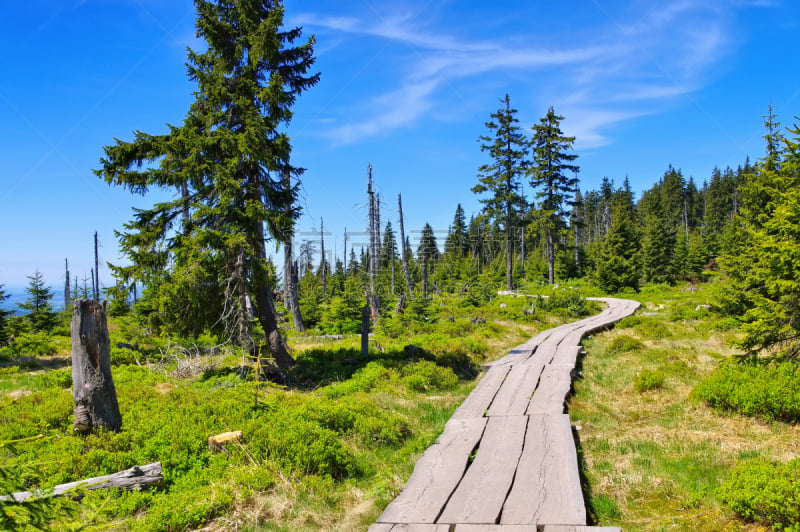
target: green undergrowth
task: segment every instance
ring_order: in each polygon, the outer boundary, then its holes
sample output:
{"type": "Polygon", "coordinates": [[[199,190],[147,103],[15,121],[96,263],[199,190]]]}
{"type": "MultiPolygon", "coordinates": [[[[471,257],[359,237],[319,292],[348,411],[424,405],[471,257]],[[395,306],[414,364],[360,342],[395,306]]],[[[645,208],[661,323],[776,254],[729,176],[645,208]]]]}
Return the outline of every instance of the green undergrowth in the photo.
{"type": "Polygon", "coordinates": [[[800,369],[795,362],[786,362],[769,364],[757,362],[748,363],[729,363],[721,365],[717,370],[695,388],[694,392],[696,396],[718,410],[756,417],[768,421],[776,420],[792,423],[800,422],[800,369]]]}
{"type": "Polygon", "coordinates": [[[187,530],[205,526],[212,529],[295,530],[366,530],[404,485],[417,458],[433,443],[452,413],[474,385],[481,363],[503,356],[511,346],[565,319],[539,309],[531,312],[529,299],[505,296],[480,307],[433,300],[418,306],[405,316],[383,317],[365,359],[352,336],[339,340],[294,335],[296,366],[277,382],[257,381],[254,363],[209,336],[190,342],[168,337],[152,337],[127,318],[111,320],[112,370],[123,419],[123,431],[79,436],[72,432],[71,368],[56,363],[40,364],[31,357],[0,367],[0,442],[21,441],[12,452],[0,446],[0,470],[20,472],[13,488],[32,490],[115,472],[137,465],[161,461],[165,483],[162,488],[133,492],[100,490],[86,494],[73,513],[66,513],[48,525],[62,531],[86,527],[139,530],[187,530]],[[206,445],[209,436],[233,430],[242,430],[242,441],[228,444],[222,453],[213,454],[206,445]]]}
{"type": "Polygon", "coordinates": [[[776,419],[789,419],[789,405],[796,401],[795,373],[776,366],[754,368],[731,362],[741,354],[731,346],[739,336],[732,320],[714,311],[714,286],[706,285],[668,287],[661,285],[643,287],[640,294],[628,296],[644,303],[636,315],[622,320],[613,330],[594,336],[584,342],[588,354],[581,360],[582,377],[574,382],[576,393],[568,407],[572,420],[578,426],[589,513],[595,523],[629,530],[759,530],[764,523],[778,530],[790,523],[785,513],[773,518],[777,508],[797,508],[797,466],[782,466],[794,456],[800,427],[776,419]],[[769,402],[774,410],[760,419],[742,416],[739,410],[707,403],[708,397],[721,397],[724,389],[729,401],[741,396],[743,403],[756,412],[769,402]],[[756,481],[769,479],[765,463],[774,469],[775,485],[763,486],[756,481]],[[773,509],[755,494],[767,493],[773,509]]]}

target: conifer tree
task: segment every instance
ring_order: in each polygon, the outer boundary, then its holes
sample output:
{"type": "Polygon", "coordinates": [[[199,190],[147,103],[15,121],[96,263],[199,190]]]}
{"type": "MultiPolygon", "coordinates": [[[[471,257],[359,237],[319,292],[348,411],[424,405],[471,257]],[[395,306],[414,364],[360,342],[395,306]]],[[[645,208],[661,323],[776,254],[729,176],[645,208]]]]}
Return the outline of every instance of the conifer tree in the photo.
{"type": "Polygon", "coordinates": [[[602,289],[609,293],[615,293],[626,287],[638,290],[639,274],[637,255],[639,251],[639,236],[636,230],[633,199],[626,182],[626,187],[614,195],[611,202],[610,221],[609,229],[600,249],[600,254],[596,261],[595,280],[602,289]]]}
{"type": "Polygon", "coordinates": [[[457,206],[453,221],[448,232],[445,243],[445,253],[450,253],[457,257],[463,257],[467,252],[469,248],[468,242],[467,225],[464,211],[460,203],[457,206]]]}
{"type": "Polygon", "coordinates": [[[37,269],[33,276],[26,276],[29,280],[29,284],[25,291],[29,295],[24,303],[18,303],[19,307],[27,312],[26,319],[34,331],[46,331],[55,326],[57,319],[57,313],[53,310],[52,303],[54,293],[50,288],[46,286],[42,274],[37,269]]]}
{"type": "Polygon", "coordinates": [[[418,248],[418,258],[422,264],[422,286],[423,298],[426,298],[428,293],[428,283],[429,265],[437,260],[439,254],[435,236],[430,225],[426,223],[422,231],[418,248]]]}
{"type": "Polygon", "coordinates": [[[484,211],[505,234],[506,264],[506,289],[511,290],[513,286],[513,232],[520,215],[526,208],[526,203],[521,193],[520,177],[524,174],[530,164],[527,158],[528,150],[527,141],[519,125],[516,116],[517,110],[510,108],[510,97],[506,94],[501,107],[497,112],[491,114],[491,120],[485,124],[490,131],[490,135],[480,136],[481,150],[489,153],[493,162],[481,166],[478,173],[479,183],[472,188],[472,193],[489,195],[480,199],[484,211]]]}
{"type": "Polygon", "coordinates": [[[787,355],[794,358],[800,357],[800,127],[796,126],[787,130],[794,138],[786,138],[778,130],[771,106],[765,124],[766,156],[756,164],[739,189],[741,196],[741,209],[732,222],[733,232],[736,239],[732,248],[718,259],[732,281],[725,303],[741,310],[745,337],[741,345],[752,352],[775,346],[783,347],[787,355]]]}
{"type": "Polygon", "coordinates": [[[545,237],[546,255],[548,266],[548,283],[553,284],[555,280],[555,260],[558,235],[566,226],[566,218],[569,214],[573,195],[578,183],[577,176],[578,166],[572,163],[578,158],[577,154],[569,153],[576,137],[565,137],[560,128],[560,122],[565,118],[556,114],[551,106],[539,123],[533,126],[533,135],[531,142],[533,157],[533,164],[530,168],[529,175],[532,186],[538,190],[536,196],[540,201],[539,208],[542,217],[540,221],[545,237]]]}
{"type": "Polygon", "coordinates": [[[0,283],[0,347],[7,344],[9,337],[7,318],[11,315],[11,311],[3,309],[4,301],[10,297],[10,295],[5,293],[4,285],[0,283]]]}
{"type": "Polygon", "coordinates": [[[671,283],[674,278],[672,268],[673,254],[675,243],[675,230],[665,214],[661,196],[656,189],[645,193],[640,203],[641,213],[643,224],[643,231],[641,255],[642,273],[644,278],[649,282],[664,283],[671,283]]]}
{"type": "Polygon", "coordinates": [[[283,29],[284,8],[279,0],[242,0],[238,2],[195,0],[197,34],[207,42],[203,52],[189,50],[188,75],[198,85],[194,100],[181,127],[170,126],[168,134],[155,136],[137,132],[134,141],[107,146],[97,174],[107,181],[140,193],[152,188],[186,187],[187,192],[178,198],[137,212],[120,237],[121,248],[133,265],[115,270],[119,277],[143,281],[164,306],[172,305],[165,317],[173,326],[205,327],[221,322],[230,336],[250,350],[255,349],[246,301],[253,300],[255,314],[267,336],[268,347],[280,367],[287,368],[294,363],[278,330],[272,297],[274,276],[267,259],[264,232],[283,242],[293,226],[297,188],[281,185],[286,172],[297,177],[303,171],[290,164],[291,144],[284,128],[292,118],[291,108],[299,94],[317,83],[319,74],[308,74],[314,62],[312,38],[299,45],[293,45],[301,36],[301,28],[283,29]]]}

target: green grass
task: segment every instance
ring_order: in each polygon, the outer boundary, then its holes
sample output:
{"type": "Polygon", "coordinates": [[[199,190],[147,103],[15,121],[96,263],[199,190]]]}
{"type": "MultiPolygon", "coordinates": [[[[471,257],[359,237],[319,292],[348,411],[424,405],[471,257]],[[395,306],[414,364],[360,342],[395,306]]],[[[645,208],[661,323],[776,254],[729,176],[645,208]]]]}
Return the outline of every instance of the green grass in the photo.
{"type": "Polygon", "coordinates": [[[590,508],[597,523],[629,530],[759,530],[753,524],[738,517],[718,492],[736,464],[755,456],[782,462],[793,456],[800,427],[717,413],[690,392],[718,368],[720,361],[738,353],[728,347],[737,334],[722,318],[704,311],[694,312],[697,305],[713,303],[712,288],[701,285],[693,292],[663,286],[645,287],[640,295],[644,307],[632,318],[625,319],[616,329],[592,337],[584,343],[588,353],[582,361],[582,379],[575,382],[576,393],[568,408],[574,423],[581,426],[580,437],[590,508]],[[637,345],[632,339],[642,344],[635,349],[620,349],[621,346],[637,345]]]}

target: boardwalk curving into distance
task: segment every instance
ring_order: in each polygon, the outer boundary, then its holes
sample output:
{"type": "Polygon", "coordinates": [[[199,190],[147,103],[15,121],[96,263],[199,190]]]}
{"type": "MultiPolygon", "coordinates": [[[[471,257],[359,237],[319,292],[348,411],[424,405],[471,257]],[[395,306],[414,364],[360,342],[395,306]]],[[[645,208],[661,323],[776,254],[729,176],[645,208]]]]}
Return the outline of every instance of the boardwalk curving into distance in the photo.
{"type": "Polygon", "coordinates": [[[618,531],[618,527],[588,527],[580,480],[575,443],[566,406],[582,338],[631,314],[641,305],[637,302],[612,298],[590,298],[607,304],[607,308],[595,316],[547,330],[509,352],[505,357],[484,366],[485,375],[448,422],[437,442],[429,448],[417,462],[411,477],[401,492],[369,530],[375,532],[545,532],[618,531]]]}

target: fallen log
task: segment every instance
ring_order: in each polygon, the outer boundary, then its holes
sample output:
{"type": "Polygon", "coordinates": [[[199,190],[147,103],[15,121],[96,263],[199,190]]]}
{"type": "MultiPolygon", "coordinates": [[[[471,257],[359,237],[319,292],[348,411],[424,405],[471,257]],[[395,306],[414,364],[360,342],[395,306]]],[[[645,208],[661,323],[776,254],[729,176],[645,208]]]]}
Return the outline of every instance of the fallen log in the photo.
{"type": "Polygon", "coordinates": [[[128,490],[140,490],[146,487],[163,486],[163,475],[160,461],[146,465],[137,466],[109,475],[91,478],[74,482],[58,485],[53,488],[36,492],[19,492],[0,498],[0,500],[6,500],[10,498],[17,502],[23,502],[31,497],[43,494],[47,496],[59,496],[66,495],[78,499],[83,496],[79,493],[68,493],[73,490],[91,490],[111,488],[115,487],[128,490]]]}

